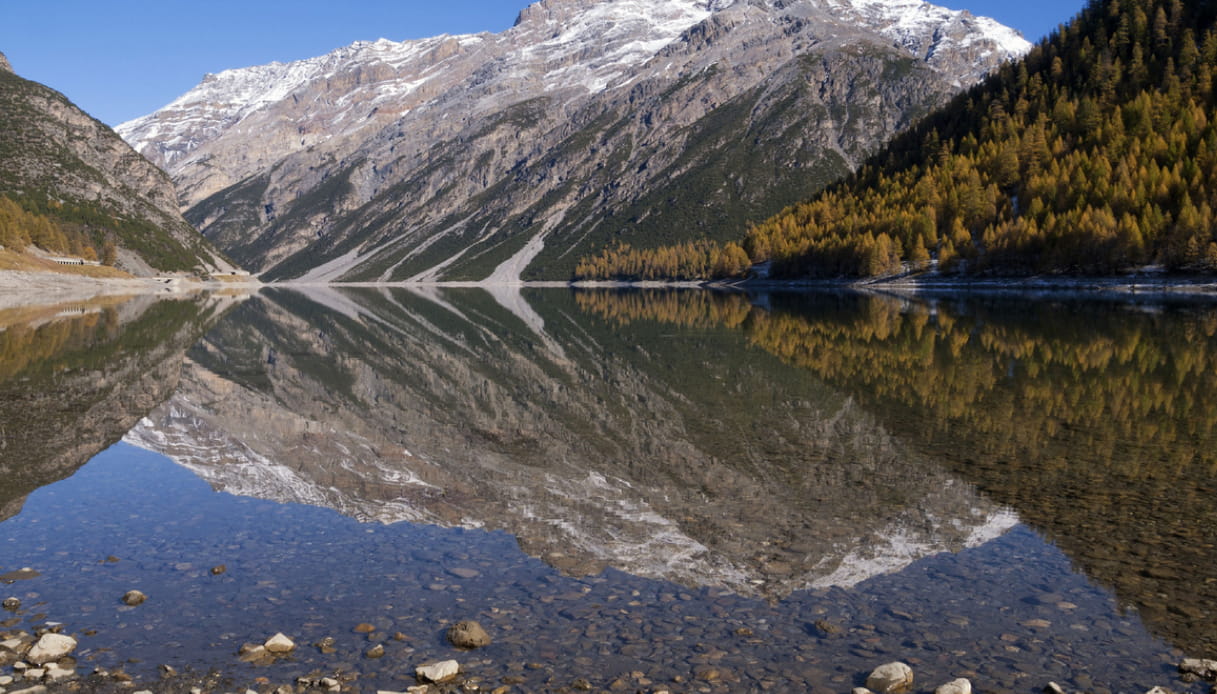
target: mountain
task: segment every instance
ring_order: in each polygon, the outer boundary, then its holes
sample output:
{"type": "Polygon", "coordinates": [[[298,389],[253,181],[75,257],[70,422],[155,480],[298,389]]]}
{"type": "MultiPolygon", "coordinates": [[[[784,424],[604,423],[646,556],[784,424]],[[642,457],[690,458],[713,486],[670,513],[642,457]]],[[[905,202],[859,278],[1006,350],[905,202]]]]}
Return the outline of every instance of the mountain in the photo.
{"type": "Polygon", "coordinates": [[[117,128],[133,146],[171,174],[190,220],[237,261],[271,279],[302,277],[316,280],[497,279],[569,279],[579,257],[616,239],[652,245],[694,236],[738,237],[745,220],[774,213],[851,170],[882,142],[1028,46],[1016,33],[987,19],[914,1],[824,0],[543,0],[522,10],[515,26],[501,33],[357,43],[316,59],[218,72],[165,108],[117,128]]]}
{"type": "Polygon", "coordinates": [[[1172,0],[1107,0],[1092,3],[1072,22],[1034,48],[1023,61],[1008,66],[890,144],[850,180],[755,227],[746,241],[753,260],[773,260],[773,273],[788,276],[879,275],[900,270],[902,262],[924,266],[933,256],[940,271],[1012,275],[1121,273],[1146,267],[1186,273],[1217,272],[1217,237],[1213,234],[1217,196],[1217,8],[1213,3],[1172,0]]]}
{"type": "Polygon", "coordinates": [[[7,246],[39,243],[52,252],[86,251],[100,256],[104,246],[115,247],[115,265],[134,274],[145,275],[163,271],[203,273],[233,268],[179,213],[172,183],[164,173],[130,148],[114,131],[83,112],[57,91],[15,75],[7,59],[0,54],[0,165],[0,204],[6,199],[21,210],[5,214],[6,222],[18,216],[23,226],[34,228],[34,239],[27,231],[19,238],[0,230],[0,242],[7,246]],[[41,233],[51,241],[35,238],[41,233]]]}

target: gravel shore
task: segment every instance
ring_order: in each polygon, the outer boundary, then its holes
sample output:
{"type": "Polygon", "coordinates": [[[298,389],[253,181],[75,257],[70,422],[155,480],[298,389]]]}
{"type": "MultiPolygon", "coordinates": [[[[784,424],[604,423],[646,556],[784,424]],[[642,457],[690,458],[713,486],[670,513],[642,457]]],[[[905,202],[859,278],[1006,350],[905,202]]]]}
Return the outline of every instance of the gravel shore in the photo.
{"type": "Polygon", "coordinates": [[[241,288],[255,286],[253,282],[246,284],[211,282],[175,277],[150,277],[123,279],[95,278],[63,273],[6,270],[0,272],[0,310],[28,306],[47,305],[88,300],[105,296],[147,294],[153,293],[162,294],[184,293],[205,289],[241,288]]]}

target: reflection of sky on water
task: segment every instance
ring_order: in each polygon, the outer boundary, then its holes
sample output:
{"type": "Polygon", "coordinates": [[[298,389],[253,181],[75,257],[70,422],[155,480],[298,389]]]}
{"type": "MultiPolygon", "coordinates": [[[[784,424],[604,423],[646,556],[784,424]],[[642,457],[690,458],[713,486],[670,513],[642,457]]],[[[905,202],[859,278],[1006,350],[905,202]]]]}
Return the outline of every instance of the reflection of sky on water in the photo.
{"type": "Polygon", "coordinates": [[[777,604],[635,577],[613,570],[582,579],[568,578],[521,552],[509,534],[403,524],[361,524],[330,510],[214,493],[206,483],[160,456],[121,443],[101,454],[71,478],[32,493],[20,515],[3,524],[0,568],[31,566],[43,576],[5,587],[25,601],[27,612],[65,623],[67,632],[97,631],[80,639],[82,663],[110,666],[129,656],[142,660],[127,669],[151,675],[157,665],[216,667],[287,681],[314,669],[362,671],[361,686],[402,687],[413,665],[435,657],[455,657],[494,683],[509,673],[525,678],[528,690],[545,689],[583,676],[604,687],[618,674],[641,670],[661,684],[710,661],[728,675],[719,685],[733,691],[757,688],[766,679],[785,687],[813,685],[846,690],[875,665],[898,657],[914,663],[920,681],[932,685],[967,675],[983,690],[1038,689],[1050,679],[1080,689],[1089,677],[1116,690],[1140,690],[1160,683],[1188,692],[1172,673],[1179,654],[1146,633],[1134,615],[1120,615],[1111,596],[1072,570],[1068,559],[1023,526],[975,549],[923,559],[897,574],[871,579],[851,589],[833,588],[797,593],[777,604]],[[291,662],[257,670],[236,661],[239,644],[261,639],[282,630],[302,645],[291,662]],[[444,621],[478,618],[495,637],[495,644],[474,654],[456,653],[441,640],[444,621]],[[388,656],[375,662],[361,657],[369,642],[351,628],[366,620],[387,636],[388,656]],[[326,657],[306,645],[330,634],[338,639],[338,654],[326,657]],[[121,594],[135,587],[150,595],[137,609],[120,605],[121,594]],[[460,579],[454,568],[475,569],[479,576],[460,579]],[[228,569],[217,577],[208,570],[221,563],[228,569]]]}

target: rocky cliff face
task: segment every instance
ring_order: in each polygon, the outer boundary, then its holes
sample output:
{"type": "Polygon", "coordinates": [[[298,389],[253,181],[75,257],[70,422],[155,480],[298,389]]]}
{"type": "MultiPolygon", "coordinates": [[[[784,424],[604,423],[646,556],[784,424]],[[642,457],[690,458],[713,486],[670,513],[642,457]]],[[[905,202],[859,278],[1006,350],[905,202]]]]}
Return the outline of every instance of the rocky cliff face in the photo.
{"type": "Polygon", "coordinates": [[[958,549],[993,538],[1016,520],[923,460],[915,460],[851,402],[788,371],[727,333],[710,339],[621,336],[606,321],[573,318],[581,312],[565,292],[490,295],[479,290],[426,295],[397,290],[359,293],[267,293],[243,306],[193,350],[178,392],[129,434],[126,441],[165,453],[226,492],[327,506],[366,521],[409,521],[510,531],[527,552],[573,574],[595,573],[609,566],[641,575],[774,597],[817,585],[849,585],[939,551],[958,549]]]}
{"type": "Polygon", "coordinates": [[[119,266],[137,274],[150,274],[159,270],[208,272],[233,268],[182,216],[177,206],[174,188],[166,174],[137,153],[108,127],[84,113],[58,92],[15,75],[5,59],[0,65],[0,168],[0,194],[46,207],[51,217],[63,217],[65,222],[104,230],[115,237],[121,253],[119,266]]]}
{"type": "Polygon", "coordinates": [[[189,218],[238,261],[278,278],[389,280],[566,278],[577,256],[614,239],[649,245],[683,236],[737,237],[745,219],[773,212],[850,170],[872,148],[951,93],[1028,47],[1019,36],[992,21],[910,0],[898,3],[825,0],[603,0],[591,3],[545,0],[523,10],[516,25],[504,33],[439,37],[419,41],[358,43],[317,59],[217,73],[164,109],[118,128],[131,144],[173,175],[189,218]]]}

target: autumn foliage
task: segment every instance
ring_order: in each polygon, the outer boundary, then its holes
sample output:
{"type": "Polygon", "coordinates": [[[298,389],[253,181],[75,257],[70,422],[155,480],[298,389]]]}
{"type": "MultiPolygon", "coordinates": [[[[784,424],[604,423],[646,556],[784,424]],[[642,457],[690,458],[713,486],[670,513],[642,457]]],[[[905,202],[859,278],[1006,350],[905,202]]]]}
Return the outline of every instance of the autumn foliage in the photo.
{"type": "MultiPolygon", "coordinates": [[[[1217,72],[1217,5],[1177,0],[1106,0],[1091,3],[1076,19],[1038,44],[1023,61],[1008,65],[896,139],[849,178],[749,229],[743,244],[752,263],[769,261],[771,277],[868,277],[935,266],[944,273],[1027,274],[1109,274],[1150,265],[1181,272],[1217,273],[1217,122],[1214,77],[1217,72]]],[[[671,277],[667,249],[633,252],[626,276],[671,277]]]]}
{"type": "Polygon", "coordinates": [[[77,228],[73,225],[57,221],[48,216],[27,210],[7,197],[0,195],[0,246],[19,253],[32,245],[51,253],[64,254],[89,260],[100,260],[107,265],[113,265],[116,260],[116,248],[112,241],[102,243],[100,256],[92,235],[77,228]]]}
{"type": "Polygon", "coordinates": [[[1079,18],[1035,47],[1023,62],[1009,65],[895,142],[850,180],[749,230],[746,245],[753,259],[773,259],[776,274],[798,276],[875,275],[935,257],[944,272],[1043,273],[1111,273],[1156,262],[1176,271],[1217,271],[1217,245],[1213,224],[1217,200],[1217,128],[1213,79],[1217,66],[1217,44],[1211,3],[1184,3],[1179,0],[1113,0],[1091,4],[1079,18]],[[894,249],[886,264],[872,249],[894,249]]]}
{"type": "Polygon", "coordinates": [[[721,279],[743,277],[751,266],[748,256],[739,244],[732,242],[721,245],[711,241],[697,241],[654,249],[636,249],[626,244],[619,244],[595,256],[581,259],[575,271],[575,280],[684,280],[721,279]]]}

